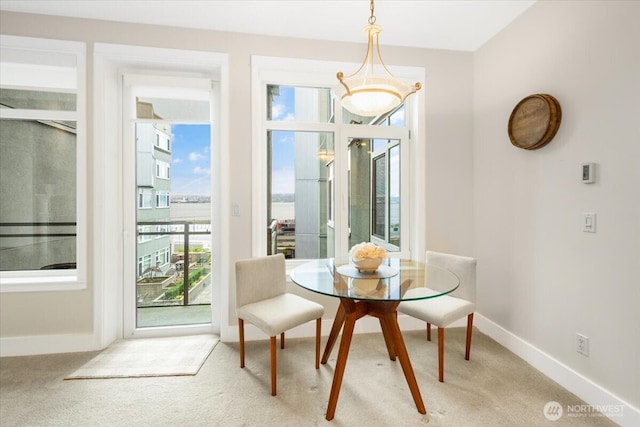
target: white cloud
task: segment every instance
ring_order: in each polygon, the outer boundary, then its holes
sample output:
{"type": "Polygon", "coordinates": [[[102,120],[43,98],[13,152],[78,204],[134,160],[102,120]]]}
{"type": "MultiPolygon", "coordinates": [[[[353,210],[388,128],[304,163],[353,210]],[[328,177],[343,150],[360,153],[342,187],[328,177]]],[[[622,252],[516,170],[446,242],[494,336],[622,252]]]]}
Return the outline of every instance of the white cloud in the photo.
{"type": "Polygon", "coordinates": [[[195,162],[204,158],[204,157],[202,154],[194,152],[191,152],[189,155],[189,160],[193,162],[195,162]]]}
{"type": "Polygon", "coordinates": [[[272,120],[280,120],[280,118],[284,113],[287,107],[283,104],[274,104],[273,103],[271,112],[272,116],[272,120]]]}
{"type": "Polygon", "coordinates": [[[172,158],[172,163],[176,164],[181,163],[182,163],[183,160],[180,158],[174,158],[173,160],[172,158]]]}
{"type": "Polygon", "coordinates": [[[295,121],[295,115],[291,112],[287,112],[287,105],[282,103],[272,104],[272,111],[271,109],[272,116],[272,120],[285,121],[295,121]]]}
{"type": "Polygon", "coordinates": [[[203,168],[199,166],[196,166],[192,171],[193,174],[200,175],[210,175],[211,172],[209,168],[203,168]]]}

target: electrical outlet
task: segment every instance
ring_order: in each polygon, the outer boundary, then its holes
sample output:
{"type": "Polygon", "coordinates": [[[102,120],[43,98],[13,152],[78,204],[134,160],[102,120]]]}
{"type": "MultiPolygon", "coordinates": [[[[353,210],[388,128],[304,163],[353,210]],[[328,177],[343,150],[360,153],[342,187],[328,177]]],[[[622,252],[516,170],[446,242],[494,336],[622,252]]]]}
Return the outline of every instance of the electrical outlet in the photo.
{"type": "Polygon", "coordinates": [[[576,351],[581,354],[587,357],[589,356],[589,338],[586,336],[579,333],[576,333],[576,351]]]}

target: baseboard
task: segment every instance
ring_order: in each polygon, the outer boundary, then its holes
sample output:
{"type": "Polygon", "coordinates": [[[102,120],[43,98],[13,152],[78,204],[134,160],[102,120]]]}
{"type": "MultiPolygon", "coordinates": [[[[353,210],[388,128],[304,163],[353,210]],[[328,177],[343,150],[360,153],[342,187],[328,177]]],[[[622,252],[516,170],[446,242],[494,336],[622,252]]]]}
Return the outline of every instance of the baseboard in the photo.
{"type": "Polygon", "coordinates": [[[6,337],[0,338],[0,357],[20,356],[31,355],[80,352],[98,350],[93,334],[61,334],[59,335],[25,336],[19,337],[6,337]]]}
{"type": "MultiPolygon", "coordinates": [[[[589,379],[493,322],[476,312],[474,318],[474,325],[482,332],[530,364],[536,369],[586,402],[591,408],[580,408],[581,412],[573,415],[583,417],[589,415],[588,410],[594,408],[622,427],[640,426],[640,410],[631,405],[589,379]]],[[[569,408],[564,407],[565,411],[569,413],[569,408]]]]}

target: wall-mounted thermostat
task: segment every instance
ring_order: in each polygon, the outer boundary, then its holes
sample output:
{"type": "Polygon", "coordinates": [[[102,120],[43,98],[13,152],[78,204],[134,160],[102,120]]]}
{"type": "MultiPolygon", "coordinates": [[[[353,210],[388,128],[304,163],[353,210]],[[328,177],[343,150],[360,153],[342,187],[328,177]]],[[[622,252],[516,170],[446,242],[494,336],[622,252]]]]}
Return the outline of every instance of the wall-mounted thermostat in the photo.
{"type": "Polygon", "coordinates": [[[586,184],[594,183],[595,181],[595,164],[593,163],[586,163],[582,164],[582,182],[586,184]]]}

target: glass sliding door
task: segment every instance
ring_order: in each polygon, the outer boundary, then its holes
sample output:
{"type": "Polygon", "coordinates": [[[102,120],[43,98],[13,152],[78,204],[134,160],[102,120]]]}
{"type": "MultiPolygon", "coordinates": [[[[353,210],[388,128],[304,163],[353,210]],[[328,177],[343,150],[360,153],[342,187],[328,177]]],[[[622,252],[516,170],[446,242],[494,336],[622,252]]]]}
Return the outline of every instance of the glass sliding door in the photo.
{"type": "Polygon", "coordinates": [[[128,180],[125,190],[129,203],[125,203],[125,210],[135,214],[129,216],[135,228],[135,250],[126,254],[125,264],[134,266],[125,270],[125,292],[130,294],[134,307],[125,307],[125,311],[134,309],[128,325],[132,330],[148,328],[184,325],[211,324],[212,267],[211,214],[211,125],[210,90],[195,91],[177,86],[148,86],[142,84],[130,86],[126,92],[135,117],[129,120],[130,125],[125,131],[125,150],[136,158],[131,165],[133,179],[128,180]]]}

